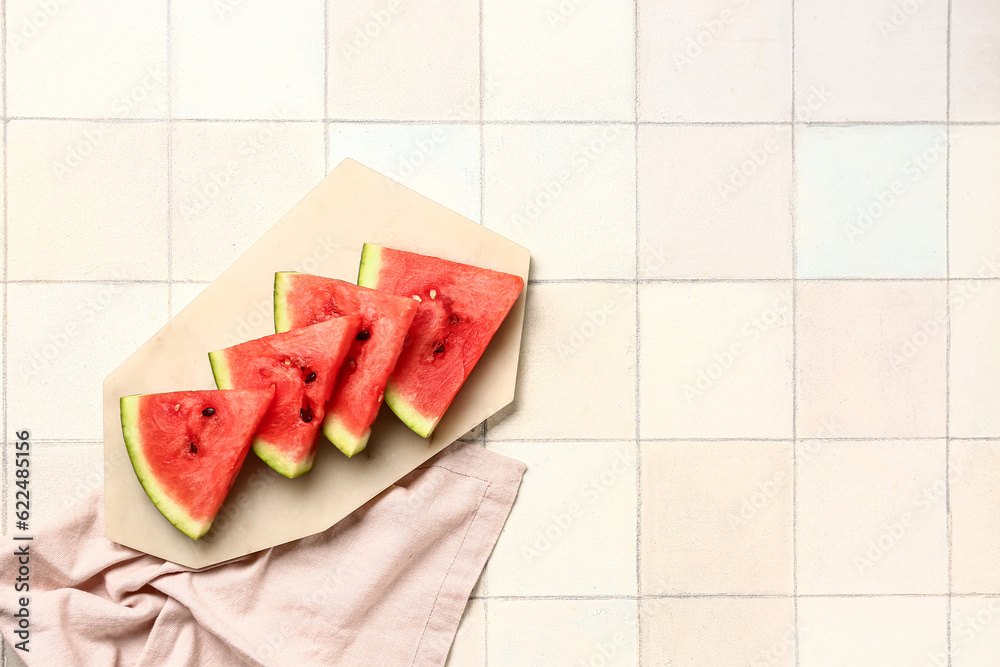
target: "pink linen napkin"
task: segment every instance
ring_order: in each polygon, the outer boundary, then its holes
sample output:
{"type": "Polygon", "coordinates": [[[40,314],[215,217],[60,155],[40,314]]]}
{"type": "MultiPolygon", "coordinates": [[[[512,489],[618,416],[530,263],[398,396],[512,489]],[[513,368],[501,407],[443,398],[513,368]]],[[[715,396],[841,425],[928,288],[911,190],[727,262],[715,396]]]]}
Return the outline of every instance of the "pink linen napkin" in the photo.
{"type": "Polygon", "coordinates": [[[0,570],[6,574],[0,597],[0,631],[10,644],[17,644],[18,599],[13,580],[19,566],[14,551],[30,544],[30,652],[15,651],[31,667],[110,665],[153,667],[264,665],[345,665],[349,666],[442,665],[445,661],[466,603],[511,509],[525,465],[480,447],[456,443],[326,532],[196,571],[110,542],[104,536],[103,497],[99,493],[44,528],[31,542],[6,539],[0,557],[0,570]]]}

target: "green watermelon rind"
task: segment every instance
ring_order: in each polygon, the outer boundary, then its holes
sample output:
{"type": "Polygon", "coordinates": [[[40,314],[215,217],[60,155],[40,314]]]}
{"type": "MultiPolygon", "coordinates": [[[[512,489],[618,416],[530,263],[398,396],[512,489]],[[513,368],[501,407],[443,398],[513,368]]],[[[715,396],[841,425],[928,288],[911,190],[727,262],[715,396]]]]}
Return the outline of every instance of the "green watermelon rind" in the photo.
{"type": "Polygon", "coordinates": [[[440,419],[427,416],[417,411],[410,402],[405,399],[400,393],[396,391],[391,380],[386,387],[384,397],[386,403],[397,417],[412,430],[422,437],[426,438],[430,436],[440,419]]]}
{"type": "MultiPolygon", "coordinates": [[[[441,418],[430,417],[418,412],[409,401],[396,391],[390,378],[385,390],[384,397],[386,403],[397,417],[412,430],[422,437],[428,438],[441,418]]],[[[378,280],[382,265],[382,246],[367,243],[363,245],[357,285],[377,289],[378,280]]]]}
{"type": "Polygon", "coordinates": [[[360,437],[356,437],[345,428],[338,414],[328,412],[324,418],[322,428],[324,436],[345,455],[350,458],[364,450],[369,440],[372,430],[370,425],[360,437]]]}
{"type": "MultiPolygon", "coordinates": [[[[314,456],[299,462],[291,461],[280,452],[273,444],[255,436],[252,442],[252,448],[255,454],[270,467],[281,475],[290,478],[296,478],[310,471],[314,461],[314,456]]],[[[208,354],[211,367],[216,384],[219,389],[234,389],[229,370],[229,366],[225,354],[225,350],[217,350],[208,354]]]]}
{"type": "Polygon", "coordinates": [[[287,311],[287,300],[285,295],[291,288],[291,283],[289,276],[296,274],[298,272],[290,271],[275,273],[273,294],[274,298],[274,321],[276,333],[284,333],[292,329],[291,321],[287,311]]]}
{"type": "Polygon", "coordinates": [[[380,272],[382,263],[382,247],[373,244],[364,243],[362,251],[357,284],[364,287],[375,289],[378,281],[378,276],[380,272]]]}
{"type": "Polygon", "coordinates": [[[120,406],[122,430],[126,448],[134,470],[141,485],[149,498],[168,521],[188,537],[196,540],[209,531],[213,521],[198,521],[193,518],[167,494],[157,481],[142,451],[142,444],[138,429],[139,413],[139,403],[142,395],[133,395],[120,398],[120,406]]]}

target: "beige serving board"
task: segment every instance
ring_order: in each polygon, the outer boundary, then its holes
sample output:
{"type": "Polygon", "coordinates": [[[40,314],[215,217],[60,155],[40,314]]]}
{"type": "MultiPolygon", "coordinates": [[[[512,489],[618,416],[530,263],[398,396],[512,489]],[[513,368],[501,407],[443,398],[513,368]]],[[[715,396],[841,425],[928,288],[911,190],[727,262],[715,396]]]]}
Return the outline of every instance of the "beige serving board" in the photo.
{"type": "Polygon", "coordinates": [[[293,480],[277,475],[251,453],[209,533],[195,542],[178,531],[158,512],[138,482],[127,455],[120,426],[119,397],[132,394],[215,388],[206,353],[273,332],[273,275],[278,270],[298,270],[355,282],[364,241],[421,253],[520,275],[527,283],[530,254],[528,250],[352,160],[345,160],[192,302],[107,377],[104,384],[104,418],[106,535],[110,540],[189,567],[204,567],[324,531],[513,400],[524,310],[523,292],[430,440],[414,435],[383,405],[367,450],[349,460],[323,439],[312,472],[293,480]]]}

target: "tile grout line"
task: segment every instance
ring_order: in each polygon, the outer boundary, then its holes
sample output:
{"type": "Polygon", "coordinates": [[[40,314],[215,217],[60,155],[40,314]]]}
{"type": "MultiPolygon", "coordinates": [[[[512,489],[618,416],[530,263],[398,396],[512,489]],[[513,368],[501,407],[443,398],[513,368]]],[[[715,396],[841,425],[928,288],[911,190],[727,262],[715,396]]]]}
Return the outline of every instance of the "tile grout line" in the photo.
{"type": "Polygon", "coordinates": [[[641,667],[643,658],[642,577],[642,458],[640,393],[641,389],[640,358],[640,339],[641,335],[639,306],[640,300],[640,235],[639,150],[639,119],[640,111],[639,88],[639,31],[640,19],[639,0],[633,1],[634,96],[634,144],[635,213],[634,242],[635,263],[634,267],[635,293],[635,423],[635,476],[636,498],[635,541],[636,613],[636,663],[641,667]]]}
{"type": "Polygon", "coordinates": [[[945,268],[946,280],[945,307],[948,326],[945,336],[945,449],[945,496],[947,559],[947,584],[948,592],[946,622],[947,666],[952,667],[952,629],[953,561],[950,456],[951,452],[950,407],[950,379],[951,333],[952,327],[950,289],[951,268],[950,263],[950,211],[951,113],[951,52],[952,0],[947,1],[946,34],[946,67],[945,71],[946,85],[945,95],[946,99],[945,118],[946,142],[945,169],[945,268]]]}
{"type": "MultiPolygon", "coordinates": [[[[941,277],[933,278],[873,278],[855,277],[841,278],[837,277],[821,278],[762,278],[758,279],[738,278],[642,278],[637,281],[640,285],[651,284],[747,284],[774,283],[821,283],[840,282],[933,283],[937,282],[946,283],[955,280],[975,280],[985,282],[1000,282],[1000,276],[973,277],[955,276],[951,278],[941,277]]],[[[105,285],[163,284],[170,282],[176,284],[208,285],[212,281],[180,279],[171,280],[157,279],[131,279],[127,280],[105,279],[14,279],[3,281],[9,284],[82,284],[105,285]]],[[[528,280],[528,285],[610,284],[632,285],[636,280],[624,278],[565,278],[528,280]]]]}
{"type": "MultiPolygon", "coordinates": [[[[689,599],[769,599],[790,600],[796,597],[794,594],[784,593],[725,593],[711,592],[703,593],[651,594],[642,596],[614,594],[598,595],[520,595],[473,596],[469,599],[501,601],[571,601],[590,600],[594,601],[617,600],[666,600],[689,599]]],[[[949,598],[949,593],[804,593],[796,596],[807,599],[882,599],[905,598],[924,598],[928,599],[949,598]]],[[[976,599],[981,598],[993,599],[997,597],[997,593],[955,593],[953,597],[976,599]]]]}
{"type": "Polygon", "coordinates": [[[790,105],[791,167],[791,178],[789,198],[790,208],[791,276],[792,294],[790,308],[792,343],[791,376],[792,388],[791,461],[792,481],[791,487],[792,499],[792,574],[794,646],[794,663],[796,667],[800,665],[799,630],[798,551],[797,535],[798,523],[797,426],[797,373],[798,369],[797,340],[797,296],[798,268],[797,245],[797,176],[796,133],[796,77],[795,72],[796,20],[795,0],[791,0],[790,61],[791,95],[790,105]]]}
{"type": "Polygon", "coordinates": [[[323,114],[324,118],[323,127],[324,176],[330,172],[329,156],[330,152],[329,131],[330,125],[326,120],[329,116],[329,65],[330,55],[329,32],[329,6],[330,0],[324,0],[323,15],[324,55],[323,70],[324,74],[323,93],[323,114]]]}
{"type": "Polygon", "coordinates": [[[167,189],[166,203],[167,211],[167,321],[171,320],[173,313],[173,222],[172,218],[173,208],[172,198],[173,182],[173,116],[172,81],[173,76],[172,67],[172,7],[171,0],[166,0],[166,45],[167,93],[167,132],[166,136],[167,144],[166,167],[167,189]]]}
{"type": "MultiPolygon", "coordinates": [[[[171,118],[133,117],[68,117],[46,116],[3,116],[8,120],[40,121],[64,121],[117,124],[152,124],[173,122],[188,123],[246,123],[250,124],[277,123],[317,123],[416,125],[460,125],[477,126],[480,121],[448,118],[424,119],[419,120],[383,118],[373,119],[339,118],[220,118],[176,117],[171,118]]],[[[643,120],[638,122],[638,126],[719,127],[736,127],[759,126],[784,127],[794,124],[807,126],[832,127],[895,126],[903,127],[939,125],[946,121],[939,120],[883,121],[659,121],[643,120]]],[[[634,126],[636,121],[613,119],[586,119],[582,120],[560,119],[535,120],[525,119],[486,119],[481,122],[485,125],[551,125],[634,126]]],[[[1000,125],[999,121],[952,121],[951,125],[994,127],[1000,125]]]]}
{"type": "MultiPolygon", "coordinates": [[[[502,443],[628,443],[636,442],[634,437],[616,438],[590,438],[586,437],[572,438],[527,438],[493,438],[488,441],[493,444],[502,443]]],[[[792,442],[791,438],[754,438],[642,438],[643,443],[691,443],[695,442],[716,443],[737,443],[754,442],[771,443],[792,442]]],[[[853,438],[848,437],[838,438],[797,438],[799,443],[819,441],[824,442],[924,442],[945,441],[944,435],[937,437],[921,437],[853,438]]],[[[101,443],[100,438],[53,439],[49,438],[43,439],[32,439],[36,445],[88,444],[101,443]]],[[[996,437],[982,437],[954,438],[969,441],[1000,442],[1000,436],[996,437]]],[[[482,436],[477,436],[475,440],[459,440],[468,443],[482,443],[482,436]]]]}
{"type": "MultiPolygon", "coordinates": [[[[485,92],[484,88],[485,72],[484,49],[484,14],[485,0],[478,0],[478,6],[479,14],[478,18],[479,72],[479,115],[478,119],[479,133],[480,165],[480,225],[485,227],[485,153],[484,108],[485,92]]],[[[488,572],[489,558],[482,574],[483,608],[484,625],[483,630],[483,667],[489,667],[489,576],[488,572]]],[[[483,421],[482,446],[487,447],[487,419],[483,421]]]]}
{"type": "MultiPolygon", "coordinates": [[[[3,115],[2,137],[3,141],[3,180],[2,184],[3,206],[3,264],[2,273],[4,281],[2,289],[2,355],[0,375],[2,394],[3,451],[1,456],[3,468],[1,484],[3,497],[0,501],[0,512],[2,519],[0,534],[7,535],[8,492],[8,430],[8,351],[7,347],[8,329],[8,288],[7,284],[8,270],[8,140],[7,99],[7,39],[7,5],[5,1],[0,9],[0,58],[2,62],[3,75],[0,90],[0,105],[3,115]]],[[[6,667],[8,661],[6,641],[0,641],[0,664],[6,667]]]]}

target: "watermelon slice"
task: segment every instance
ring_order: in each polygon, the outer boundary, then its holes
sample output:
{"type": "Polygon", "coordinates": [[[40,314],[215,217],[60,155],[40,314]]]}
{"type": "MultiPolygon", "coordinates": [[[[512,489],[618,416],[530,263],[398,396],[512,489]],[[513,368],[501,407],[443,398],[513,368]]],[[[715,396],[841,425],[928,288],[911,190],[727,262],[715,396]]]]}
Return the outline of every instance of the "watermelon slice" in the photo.
{"type": "Polygon", "coordinates": [[[126,448],[139,481],[153,503],[170,522],[190,538],[197,539],[207,532],[237,476],[251,445],[251,439],[272,401],[274,389],[226,391],[191,391],[125,396],[120,399],[121,422],[126,448]]]}
{"type": "Polygon", "coordinates": [[[293,331],[267,336],[208,354],[219,389],[275,387],[275,397],[253,440],[253,451],[274,470],[289,478],[300,476],[311,469],[316,450],[318,430],[324,416],[324,408],[334,387],[337,374],[358,331],[360,317],[350,316],[331,320],[293,331]]]}
{"type": "Polygon", "coordinates": [[[363,248],[358,284],[413,299],[418,302],[418,310],[394,369],[386,386],[385,401],[399,418],[422,437],[429,437],[477,362],[524,287],[524,281],[518,276],[366,243],[363,248]]]}
{"type": "Polygon", "coordinates": [[[274,293],[275,329],[279,333],[347,315],[358,315],[361,319],[360,330],[348,354],[348,361],[342,366],[323,421],[323,432],[330,441],[350,458],[366,447],[373,423],[381,405],[387,380],[396,363],[406,335],[416,313],[418,304],[412,299],[388,294],[334,279],[293,272],[275,273],[274,293]]]}

